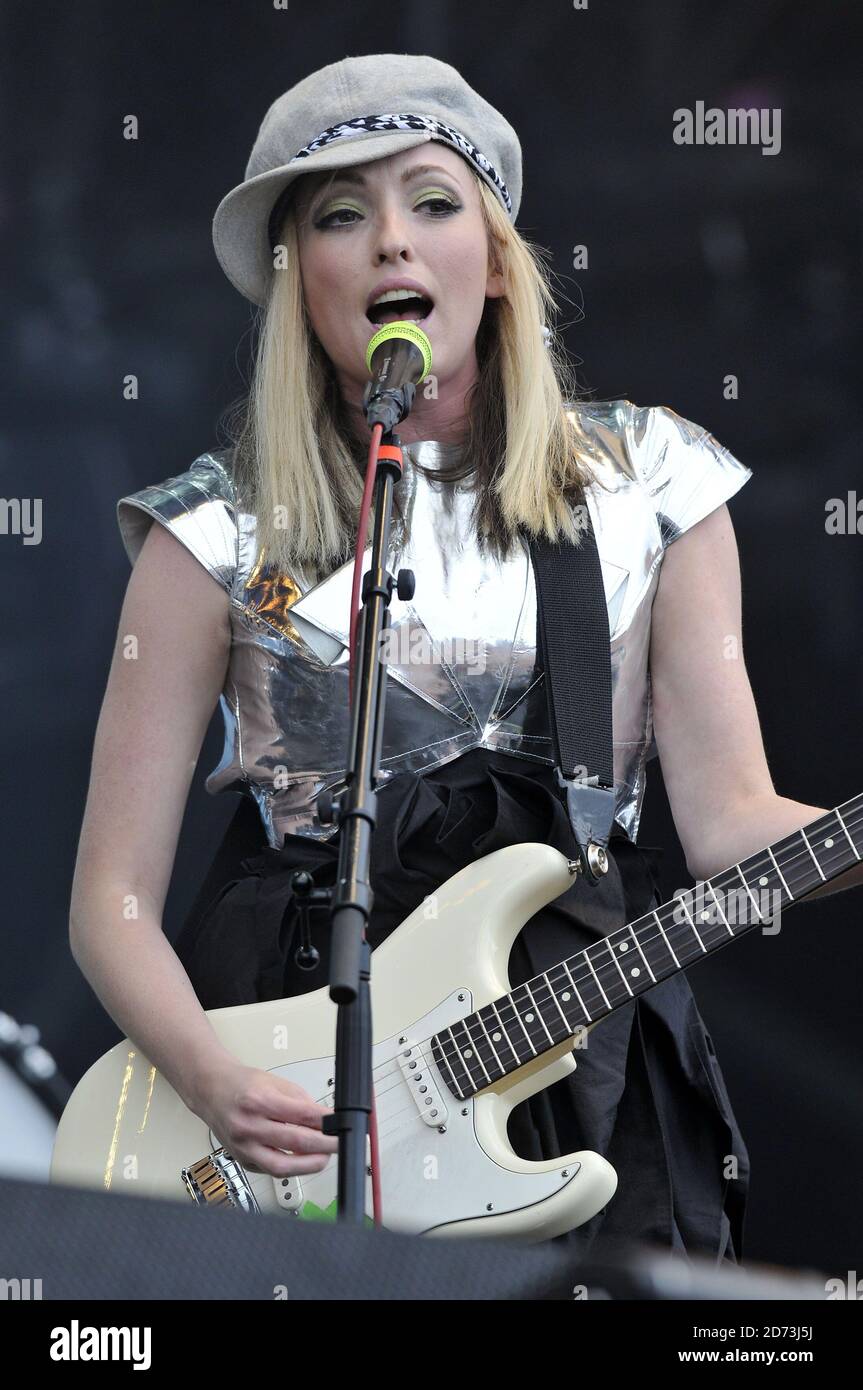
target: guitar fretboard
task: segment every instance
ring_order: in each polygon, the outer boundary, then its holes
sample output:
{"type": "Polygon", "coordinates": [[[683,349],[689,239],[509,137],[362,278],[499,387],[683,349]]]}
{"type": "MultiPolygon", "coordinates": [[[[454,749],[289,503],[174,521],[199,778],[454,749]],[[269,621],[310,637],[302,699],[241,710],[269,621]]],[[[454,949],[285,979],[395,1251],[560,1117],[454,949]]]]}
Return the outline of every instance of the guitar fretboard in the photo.
{"type": "Polygon", "coordinates": [[[709,880],[705,880],[478,1010],[432,1038],[432,1053],[447,1087],[462,1100],[571,1038],[642,993],[756,927],[770,931],[775,916],[861,860],[863,853],[863,797],[862,793],[817,820],[709,880]]]}

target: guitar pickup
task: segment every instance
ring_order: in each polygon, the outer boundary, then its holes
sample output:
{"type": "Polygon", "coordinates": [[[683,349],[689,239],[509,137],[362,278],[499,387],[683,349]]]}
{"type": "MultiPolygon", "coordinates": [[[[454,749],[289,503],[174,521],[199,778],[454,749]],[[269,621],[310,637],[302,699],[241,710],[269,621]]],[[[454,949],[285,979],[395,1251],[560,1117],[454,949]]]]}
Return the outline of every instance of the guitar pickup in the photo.
{"type": "Polygon", "coordinates": [[[434,1079],[434,1074],[421,1045],[409,1041],[399,1046],[398,1055],[399,1065],[419,1113],[424,1122],[431,1127],[440,1127],[446,1123],[448,1114],[442,1095],[434,1079]]]}

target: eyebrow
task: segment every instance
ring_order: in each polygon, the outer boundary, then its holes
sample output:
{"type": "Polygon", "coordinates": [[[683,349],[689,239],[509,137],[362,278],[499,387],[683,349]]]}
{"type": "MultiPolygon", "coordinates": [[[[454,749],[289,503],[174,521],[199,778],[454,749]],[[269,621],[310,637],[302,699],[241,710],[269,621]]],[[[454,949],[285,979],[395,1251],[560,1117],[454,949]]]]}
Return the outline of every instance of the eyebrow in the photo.
{"type": "MultiPolygon", "coordinates": [[[[403,184],[414,178],[430,173],[442,173],[451,177],[457,182],[451,171],[440,166],[431,164],[425,164],[410,167],[401,174],[400,181],[403,184]]],[[[346,169],[337,173],[329,187],[342,183],[364,187],[367,181],[363,174],[346,169]]]]}

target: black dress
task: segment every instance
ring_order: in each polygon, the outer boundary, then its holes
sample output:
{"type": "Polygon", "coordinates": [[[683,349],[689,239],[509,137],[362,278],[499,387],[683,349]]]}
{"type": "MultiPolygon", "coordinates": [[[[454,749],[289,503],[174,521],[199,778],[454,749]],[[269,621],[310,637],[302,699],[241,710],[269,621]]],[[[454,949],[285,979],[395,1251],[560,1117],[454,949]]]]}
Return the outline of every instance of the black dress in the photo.
{"type": "MultiPolygon", "coordinates": [[[[592,1030],[574,1073],[519,1105],[512,1114],[508,1134],[517,1154],[535,1161],[586,1148],[600,1153],[615,1167],[620,1182],[614,1198],[592,1220],[564,1237],[581,1256],[600,1233],[732,1261],[740,1260],[749,1163],[716,1057],[685,975],[679,973],[612,1013],[592,1030]]],[[[536,839],[574,858],[575,841],[549,766],[478,748],[427,774],[402,773],[380,788],[371,872],[374,900],[369,939],[373,950],[432,892],[467,863],[507,845],[536,839]]],[[[311,974],[296,967],[296,917],[288,881],[294,868],[309,868],[317,885],[334,883],[338,844],[286,834],[283,849],[262,848],[258,807],[244,798],[175,946],[205,1009],[256,1002],[318,989],[328,981],[327,919],[325,913],[312,912],[312,939],[321,954],[321,965],[311,974]]],[[[565,893],[531,918],[515,942],[510,959],[510,981],[517,986],[660,903],[656,849],[636,846],[615,823],[608,874],[595,888],[578,878],[565,893]]]]}

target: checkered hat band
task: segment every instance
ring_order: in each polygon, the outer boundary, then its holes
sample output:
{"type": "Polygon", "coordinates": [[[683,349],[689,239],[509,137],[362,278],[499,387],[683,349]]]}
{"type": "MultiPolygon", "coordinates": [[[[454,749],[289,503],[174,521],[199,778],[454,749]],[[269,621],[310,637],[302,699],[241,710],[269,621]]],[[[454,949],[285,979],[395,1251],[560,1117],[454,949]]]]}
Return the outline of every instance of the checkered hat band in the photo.
{"type": "Polygon", "coordinates": [[[359,134],[369,131],[429,131],[433,137],[449,144],[473,163],[496,188],[509,214],[512,212],[512,199],[505,183],[489,160],[460,132],[443,121],[420,115],[399,113],[372,115],[354,118],[326,129],[295,155],[291,163],[309,156],[335,141],[354,138],[359,134]]]}

